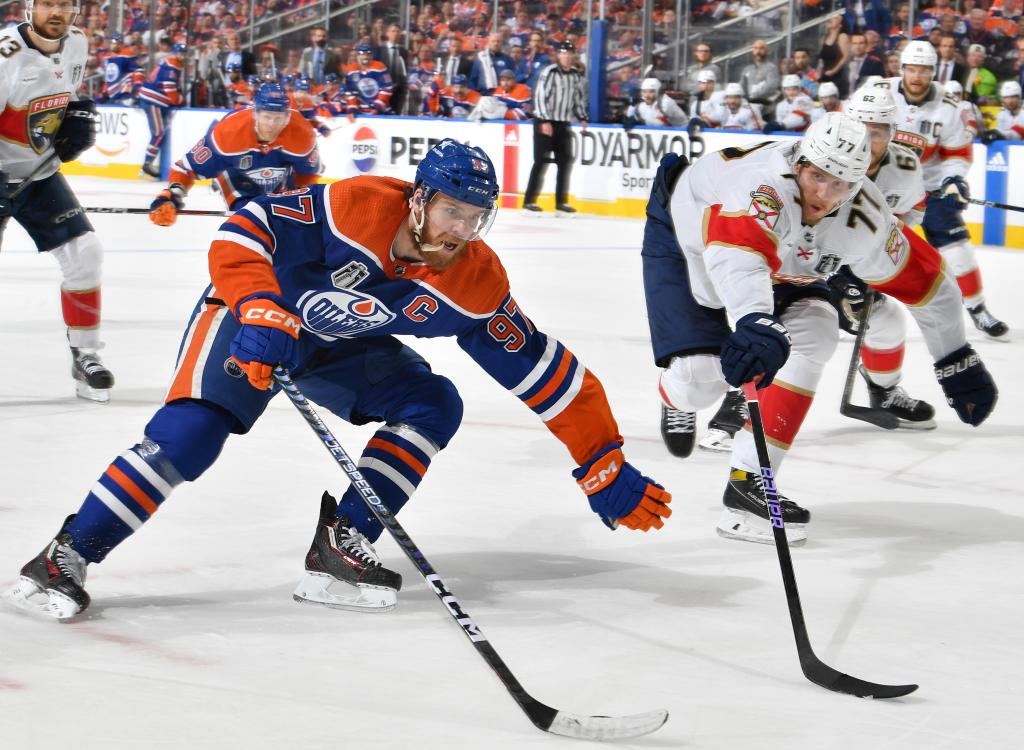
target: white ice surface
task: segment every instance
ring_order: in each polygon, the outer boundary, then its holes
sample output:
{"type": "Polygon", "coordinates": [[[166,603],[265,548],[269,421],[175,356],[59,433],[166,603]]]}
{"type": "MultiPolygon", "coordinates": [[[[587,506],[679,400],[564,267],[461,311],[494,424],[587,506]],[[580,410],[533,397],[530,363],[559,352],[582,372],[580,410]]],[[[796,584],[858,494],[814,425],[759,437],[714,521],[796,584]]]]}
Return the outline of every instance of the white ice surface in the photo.
{"type": "MultiPolygon", "coordinates": [[[[837,414],[852,340],[843,339],[780,481],[783,491],[814,510],[809,543],[793,553],[812,642],[826,663],[868,680],[921,683],[919,692],[898,701],[863,701],[817,688],[800,675],[774,548],[721,540],[714,532],[729,459],[700,451],[685,461],[671,458],[659,440],[655,366],[651,362],[640,275],[641,221],[528,218],[506,210],[489,237],[508,269],[516,299],[542,329],[564,341],[603,381],[626,441],[626,457],[674,492],[674,515],[662,531],[648,534],[603,528],[570,477],[571,459],[541,423],[447,340],[410,342],[461,388],[466,420],[399,519],[529,692],[543,702],[577,713],[621,714],[666,707],[672,716],[660,732],[624,746],[640,748],[918,749],[1020,748],[1024,733],[1021,460],[1024,253],[996,249],[980,251],[991,308],[1015,329],[1012,344],[991,343],[971,328],[971,338],[1003,390],[997,410],[980,430],[964,426],[944,404],[919,333],[911,330],[905,382],[910,392],[937,405],[937,431],[888,433],[837,414]]],[[[63,625],[0,607],[0,749],[174,749],[582,747],[583,743],[542,734],[531,726],[391,540],[383,537],[377,549],[407,580],[395,612],[371,616],[299,605],[290,596],[315,524],[321,490],[343,491],[345,478],[283,395],[248,436],[231,438],[219,462],[197,483],[181,487],[146,527],[89,572],[93,608],[84,621],[63,625]]],[[[105,247],[104,356],[119,382],[107,407],[74,399],[52,258],[37,256],[19,227],[8,228],[0,259],[0,585],[6,587],[52,535],[114,456],[136,442],[163,396],[186,317],[207,279],[205,247],[219,220],[183,217],[173,229],[154,227],[145,216],[94,216],[105,247]]],[[[147,205],[156,185],[75,179],[83,204],[147,205]]],[[[373,427],[356,428],[329,417],[343,446],[357,454],[373,427]]],[[[218,208],[218,199],[197,188],[189,206],[218,208]]]]}

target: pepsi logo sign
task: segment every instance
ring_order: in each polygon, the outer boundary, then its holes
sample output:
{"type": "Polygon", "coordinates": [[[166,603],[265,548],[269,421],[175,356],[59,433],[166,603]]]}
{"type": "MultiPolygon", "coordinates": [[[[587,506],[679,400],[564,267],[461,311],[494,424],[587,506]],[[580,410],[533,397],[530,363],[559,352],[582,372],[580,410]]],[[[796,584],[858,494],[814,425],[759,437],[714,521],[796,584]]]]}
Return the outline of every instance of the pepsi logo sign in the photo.
{"type": "Polygon", "coordinates": [[[351,147],[352,160],[356,168],[361,172],[366,173],[371,171],[376,163],[379,152],[378,140],[375,132],[370,127],[360,127],[354,134],[351,147]]]}

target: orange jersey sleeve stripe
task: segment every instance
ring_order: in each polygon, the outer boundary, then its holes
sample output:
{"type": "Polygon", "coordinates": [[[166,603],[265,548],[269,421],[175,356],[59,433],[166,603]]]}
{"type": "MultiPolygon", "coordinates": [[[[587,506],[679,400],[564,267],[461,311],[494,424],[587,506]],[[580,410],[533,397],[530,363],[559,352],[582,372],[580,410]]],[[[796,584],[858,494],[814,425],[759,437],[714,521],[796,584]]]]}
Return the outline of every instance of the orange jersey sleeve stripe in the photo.
{"type": "Polygon", "coordinates": [[[902,234],[909,241],[908,255],[901,271],[891,278],[878,284],[869,284],[876,290],[893,297],[910,306],[917,306],[925,304],[932,298],[944,275],[942,258],[938,251],[913,231],[903,225],[902,234]]]}
{"type": "Polygon", "coordinates": [[[265,292],[280,294],[280,288],[270,263],[251,249],[225,239],[219,239],[212,242],[209,257],[209,264],[211,279],[220,296],[233,312],[241,300],[254,293],[265,292]]]}
{"type": "Polygon", "coordinates": [[[598,450],[614,442],[621,442],[622,438],[607,400],[605,392],[600,382],[590,371],[585,370],[582,387],[573,400],[562,412],[545,423],[549,429],[568,449],[573,459],[578,465],[582,465],[596,454],[598,450]]]}
{"type": "Polygon", "coordinates": [[[556,370],[552,375],[548,382],[540,391],[530,398],[524,401],[525,405],[531,408],[535,407],[547,400],[564,382],[573,360],[573,354],[566,348],[565,348],[556,370]]]}
{"type": "Polygon", "coordinates": [[[716,244],[756,253],[763,257],[774,275],[780,270],[782,264],[778,256],[776,241],[754,217],[744,212],[722,212],[720,204],[714,204],[705,211],[703,233],[704,245],[716,244]]]}

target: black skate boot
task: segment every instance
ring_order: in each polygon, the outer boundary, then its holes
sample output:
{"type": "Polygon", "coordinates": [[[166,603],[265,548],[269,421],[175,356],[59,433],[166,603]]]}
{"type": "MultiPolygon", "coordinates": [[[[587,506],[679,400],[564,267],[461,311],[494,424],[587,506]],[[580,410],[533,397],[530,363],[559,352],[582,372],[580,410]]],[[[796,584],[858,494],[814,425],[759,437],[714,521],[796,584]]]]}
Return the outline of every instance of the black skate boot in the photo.
{"type": "Polygon", "coordinates": [[[692,452],[695,444],[696,426],[696,413],[683,411],[672,408],[663,403],[660,427],[663,440],[670,453],[674,456],[682,458],[688,457],[692,452]]]}
{"type": "Polygon", "coordinates": [[[987,309],[984,303],[981,303],[976,306],[967,308],[968,311],[976,328],[995,340],[1007,342],[1010,340],[1008,336],[1009,330],[1008,325],[993,316],[987,309]]]}
{"type": "Polygon", "coordinates": [[[742,392],[738,389],[730,389],[726,394],[717,412],[708,424],[708,433],[700,440],[699,445],[701,449],[719,452],[731,452],[734,434],[747,422],[748,414],[745,399],[742,392]]]}
{"type": "MultiPolygon", "coordinates": [[[[725,538],[768,544],[775,543],[767,505],[762,492],[763,480],[760,475],[741,469],[732,468],[723,499],[724,509],[717,526],[717,533],[725,538]]],[[[803,545],[806,540],[806,525],[810,519],[810,513],[778,492],[788,542],[792,546],[803,545]]]]}
{"type": "Polygon", "coordinates": [[[141,168],[140,177],[145,179],[148,178],[157,180],[161,180],[162,178],[161,172],[159,167],[154,161],[145,161],[141,168]]]}
{"type": "Polygon", "coordinates": [[[937,428],[934,419],[934,408],[925,401],[911,398],[901,386],[895,386],[886,388],[873,383],[864,368],[860,366],[859,371],[867,384],[871,407],[890,413],[899,419],[899,428],[927,430],[937,428]]]}
{"type": "Polygon", "coordinates": [[[11,603],[21,608],[39,612],[59,620],[68,619],[85,610],[90,605],[90,597],[84,588],[87,562],[73,547],[70,536],[64,531],[75,516],[67,518],[56,536],[39,555],[21,568],[21,576],[17,584],[4,595],[11,603]]]}
{"type": "Polygon", "coordinates": [[[90,350],[71,347],[71,351],[73,359],[72,373],[76,386],[76,395],[80,398],[106,404],[110,399],[109,392],[114,384],[114,376],[103,364],[96,353],[90,350]]]}
{"type": "Polygon", "coordinates": [[[343,517],[336,517],[337,502],[328,492],[324,492],[315,536],[305,560],[306,573],[292,594],[296,601],[314,603],[334,608],[373,612],[386,611],[395,608],[402,581],[401,575],[382,566],[372,544],[343,517]]]}

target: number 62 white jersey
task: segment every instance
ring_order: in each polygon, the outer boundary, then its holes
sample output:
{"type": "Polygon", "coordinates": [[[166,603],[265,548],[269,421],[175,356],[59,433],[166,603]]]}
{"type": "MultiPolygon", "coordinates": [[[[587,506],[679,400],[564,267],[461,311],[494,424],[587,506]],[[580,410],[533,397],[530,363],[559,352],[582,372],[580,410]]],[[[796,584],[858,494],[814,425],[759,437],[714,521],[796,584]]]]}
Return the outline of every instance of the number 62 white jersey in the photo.
{"type": "MultiPolygon", "coordinates": [[[[12,181],[19,181],[27,177],[43,161],[53,154],[52,141],[63,120],[66,109],[83,80],[88,48],[86,37],[79,29],[72,26],[57,52],[51,55],[44,54],[34,46],[28,36],[28,23],[0,30],[0,166],[12,181]]],[[[35,179],[41,179],[50,175],[60,167],[57,161],[35,179]]]]}

